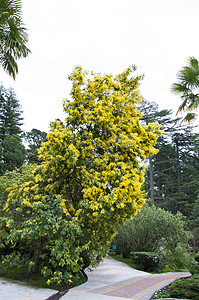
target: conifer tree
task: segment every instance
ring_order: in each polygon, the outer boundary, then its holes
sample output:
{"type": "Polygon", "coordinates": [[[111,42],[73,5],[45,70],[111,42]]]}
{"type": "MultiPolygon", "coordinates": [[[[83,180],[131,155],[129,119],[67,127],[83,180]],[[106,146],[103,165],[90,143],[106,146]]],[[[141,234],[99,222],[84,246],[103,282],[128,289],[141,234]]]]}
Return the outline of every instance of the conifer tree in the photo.
{"type": "Polygon", "coordinates": [[[159,150],[158,154],[151,158],[152,166],[152,172],[150,164],[146,174],[145,188],[150,198],[151,186],[151,173],[153,174],[154,196],[154,201],[156,205],[165,208],[174,213],[180,211],[187,216],[189,216],[193,207],[193,203],[197,196],[199,188],[199,176],[198,178],[199,170],[198,161],[199,134],[193,132],[193,128],[181,124],[181,118],[173,118],[171,110],[164,110],[158,111],[158,107],[156,103],[143,100],[138,107],[143,114],[141,121],[146,122],[152,122],[156,120],[160,123],[164,131],[162,136],[158,140],[156,146],[159,150]]]}
{"type": "Polygon", "coordinates": [[[25,159],[25,149],[22,143],[22,129],[21,129],[23,117],[22,116],[22,111],[21,106],[19,102],[13,89],[11,88],[7,90],[1,85],[0,88],[0,158],[1,156],[0,163],[0,172],[1,176],[6,170],[11,170],[16,167],[22,165],[25,159]]]}
{"type": "Polygon", "coordinates": [[[22,121],[23,119],[22,114],[23,112],[19,101],[13,89],[11,88],[10,87],[7,91],[1,84],[0,89],[0,105],[1,109],[0,120],[0,141],[1,141],[6,137],[4,136],[15,134],[21,136],[22,132],[21,126],[23,125],[22,121]]]}

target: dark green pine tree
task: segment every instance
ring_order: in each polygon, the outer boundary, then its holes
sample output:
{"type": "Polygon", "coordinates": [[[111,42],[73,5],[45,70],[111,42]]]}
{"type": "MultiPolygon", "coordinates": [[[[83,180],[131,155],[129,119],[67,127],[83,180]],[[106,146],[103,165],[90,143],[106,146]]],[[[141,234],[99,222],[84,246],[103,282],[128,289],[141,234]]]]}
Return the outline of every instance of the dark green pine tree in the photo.
{"type": "Polygon", "coordinates": [[[156,205],[171,211],[175,213],[180,210],[185,216],[189,217],[193,208],[195,200],[198,194],[199,190],[199,134],[193,133],[191,129],[185,129],[182,131],[173,133],[170,141],[165,139],[163,134],[162,140],[158,142],[159,153],[154,157],[153,162],[154,183],[155,189],[155,201],[156,205]]]}
{"type": "Polygon", "coordinates": [[[181,120],[172,117],[172,111],[168,110],[159,111],[156,103],[144,100],[140,104],[139,110],[143,112],[142,120],[146,123],[157,121],[161,124],[164,131],[163,135],[159,138],[156,146],[159,150],[158,154],[151,158],[146,174],[145,189],[148,193],[148,196],[153,199],[156,205],[171,211],[175,213],[180,210],[185,216],[189,217],[193,208],[195,200],[199,192],[199,134],[193,132],[193,128],[181,124],[181,120]]]}
{"type": "MultiPolygon", "coordinates": [[[[142,123],[147,124],[158,121],[161,125],[162,126],[161,128],[164,132],[163,136],[159,137],[156,147],[156,148],[160,149],[161,145],[167,143],[167,140],[171,138],[172,133],[176,131],[177,125],[179,118],[172,119],[171,116],[172,116],[172,112],[173,111],[165,109],[160,111],[159,112],[157,103],[148,101],[143,98],[141,102],[139,103],[138,108],[143,114],[141,121],[142,123]]],[[[149,157],[149,164],[148,171],[146,175],[147,181],[146,179],[145,187],[148,192],[148,194],[153,202],[156,202],[157,198],[161,197],[160,196],[157,192],[157,188],[154,181],[155,179],[154,160],[156,159],[156,155],[155,157],[149,157]]]]}
{"type": "Polygon", "coordinates": [[[23,132],[21,128],[23,119],[21,106],[19,102],[13,89],[11,88],[7,90],[1,84],[0,89],[0,152],[0,175],[4,174],[6,170],[12,170],[16,167],[20,167],[24,163],[25,159],[25,148],[22,142],[22,134],[23,132]]]}
{"type": "Polygon", "coordinates": [[[180,205],[180,209],[185,215],[189,216],[192,212],[194,205],[195,200],[199,192],[199,134],[193,132],[192,128],[188,128],[182,132],[174,134],[172,140],[173,145],[175,148],[177,159],[177,176],[178,192],[182,201],[178,201],[178,205],[180,205]]]}
{"type": "Polygon", "coordinates": [[[0,88],[0,101],[1,101],[0,105],[1,109],[0,122],[0,141],[2,141],[5,137],[5,136],[14,134],[17,135],[21,136],[22,132],[21,126],[23,125],[23,119],[22,114],[23,112],[20,104],[13,89],[11,88],[7,90],[1,85],[0,88]]]}

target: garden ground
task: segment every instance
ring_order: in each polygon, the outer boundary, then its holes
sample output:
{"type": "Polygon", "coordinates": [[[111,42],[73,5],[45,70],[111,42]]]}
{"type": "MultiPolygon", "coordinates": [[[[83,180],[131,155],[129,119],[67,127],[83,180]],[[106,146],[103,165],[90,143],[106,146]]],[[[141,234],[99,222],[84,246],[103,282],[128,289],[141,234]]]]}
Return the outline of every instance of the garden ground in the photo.
{"type": "MultiPolygon", "coordinates": [[[[155,291],[161,288],[179,278],[191,276],[188,272],[156,274],[151,274],[134,269],[108,256],[95,270],[91,271],[87,270],[88,281],[80,286],[73,288],[60,299],[63,300],[122,300],[131,298],[137,300],[149,300],[155,291]]],[[[0,300],[45,300],[50,299],[55,300],[55,298],[49,297],[58,292],[54,290],[34,287],[8,280],[0,279],[0,300]]]]}

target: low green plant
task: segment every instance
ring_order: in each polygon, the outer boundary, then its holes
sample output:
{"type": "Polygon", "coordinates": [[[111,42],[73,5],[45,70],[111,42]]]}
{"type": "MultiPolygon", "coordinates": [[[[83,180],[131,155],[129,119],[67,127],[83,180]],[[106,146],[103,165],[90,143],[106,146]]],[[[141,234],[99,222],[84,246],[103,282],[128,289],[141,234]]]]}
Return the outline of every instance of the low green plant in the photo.
{"type": "MultiPolygon", "coordinates": [[[[173,266],[168,265],[164,266],[164,268],[162,270],[163,273],[171,272],[175,272],[178,270],[173,266]]],[[[187,269],[186,271],[188,271],[187,269]]]]}
{"type": "Polygon", "coordinates": [[[184,278],[173,283],[170,288],[170,296],[174,298],[178,298],[182,299],[182,298],[195,300],[199,300],[199,276],[197,275],[193,275],[192,277],[188,278],[184,278]]]}
{"type": "Polygon", "coordinates": [[[169,287],[164,287],[161,291],[156,294],[153,298],[154,299],[169,298],[170,296],[170,294],[169,287]]]}
{"type": "Polygon", "coordinates": [[[164,265],[170,268],[175,270],[180,269],[184,269],[188,270],[193,274],[197,273],[198,264],[196,260],[194,259],[194,255],[190,250],[186,244],[182,243],[178,243],[174,249],[167,248],[169,249],[164,249],[162,253],[164,258],[163,261],[164,265]]]}
{"type": "Polygon", "coordinates": [[[188,278],[184,278],[176,281],[168,286],[164,288],[156,294],[152,299],[169,298],[189,299],[194,300],[199,300],[199,274],[196,275],[194,275],[188,278]]]}
{"type": "Polygon", "coordinates": [[[138,269],[149,272],[159,272],[162,268],[162,257],[156,253],[148,252],[132,252],[131,255],[133,261],[138,269]]]}
{"type": "Polygon", "coordinates": [[[20,252],[13,252],[8,255],[1,257],[0,262],[0,277],[3,277],[24,282],[29,284],[34,285],[45,288],[49,288],[57,290],[60,290],[72,287],[73,286],[77,286],[83,283],[87,280],[82,272],[74,273],[72,279],[72,283],[67,285],[63,283],[64,281],[60,283],[51,282],[47,285],[48,278],[49,280],[52,274],[47,272],[43,272],[35,274],[31,273],[33,263],[30,258],[26,255],[22,256],[20,252]]]}

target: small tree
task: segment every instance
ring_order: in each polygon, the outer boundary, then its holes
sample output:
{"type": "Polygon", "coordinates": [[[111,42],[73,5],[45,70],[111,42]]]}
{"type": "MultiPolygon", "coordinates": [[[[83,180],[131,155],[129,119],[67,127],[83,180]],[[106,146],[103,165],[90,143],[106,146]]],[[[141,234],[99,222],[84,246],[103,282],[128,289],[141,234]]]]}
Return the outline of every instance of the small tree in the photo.
{"type": "Polygon", "coordinates": [[[70,282],[72,274],[76,273],[90,264],[94,267],[106,254],[111,240],[117,229],[124,221],[137,213],[144,203],[144,194],[141,188],[144,181],[144,170],[142,162],[149,156],[158,152],[153,147],[160,133],[158,123],[143,125],[139,123],[140,114],[135,105],[140,101],[138,87],[141,76],[129,77],[135,68],[129,68],[117,76],[93,74],[89,77],[87,72],[83,72],[82,67],[76,67],[74,71],[69,77],[73,84],[71,92],[72,100],[64,100],[64,109],[67,114],[65,125],[58,121],[51,124],[51,129],[47,136],[47,140],[39,151],[42,164],[35,170],[34,179],[20,186],[14,186],[11,190],[4,208],[10,221],[6,224],[10,231],[8,240],[26,245],[31,245],[31,249],[37,249],[30,255],[33,265],[33,272],[41,271],[45,275],[50,275],[48,282],[70,282]]]}

